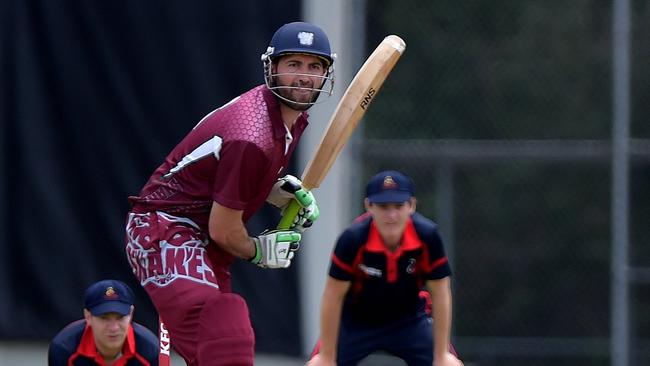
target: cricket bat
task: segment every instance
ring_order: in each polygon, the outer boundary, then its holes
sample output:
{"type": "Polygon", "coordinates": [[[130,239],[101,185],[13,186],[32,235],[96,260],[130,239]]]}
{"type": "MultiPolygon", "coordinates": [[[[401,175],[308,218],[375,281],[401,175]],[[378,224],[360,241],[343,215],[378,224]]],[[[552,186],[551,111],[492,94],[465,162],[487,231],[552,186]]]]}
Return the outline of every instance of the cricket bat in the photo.
{"type": "MultiPolygon", "coordinates": [[[[360,68],[343,95],[331,118],[319,145],[304,170],[301,178],[303,186],[308,191],[319,187],[342,149],[349,139],[352,133],[366,111],[389,74],[405,50],[406,44],[401,38],[395,35],[389,35],[381,42],[360,68]]],[[[286,229],[290,228],[300,209],[299,205],[296,200],[292,200],[290,204],[284,212],[277,229],[286,229]]]]}

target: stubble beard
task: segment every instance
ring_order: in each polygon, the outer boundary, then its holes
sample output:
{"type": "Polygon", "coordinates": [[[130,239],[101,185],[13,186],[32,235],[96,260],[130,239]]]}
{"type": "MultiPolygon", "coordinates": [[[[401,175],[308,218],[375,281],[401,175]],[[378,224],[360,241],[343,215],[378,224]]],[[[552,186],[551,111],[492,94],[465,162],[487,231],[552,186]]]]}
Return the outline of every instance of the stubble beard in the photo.
{"type": "Polygon", "coordinates": [[[312,89],[310,94],[303,98],[299,98],[292,95],[294,91],[298,91],[298,89],[294,89],[302,86],[298,85],[278,85],[277,81],[278,80],[274,80],[274,84],[278,86],[277,93],[284,99],[280,99],[282,103],[283,103],[292,109],[298,111],[304,111],[309,109],[316,101],[321,91],[314,90],[313,87],[305,88],[308,89],[312,89]]]}
{"type": "Polygon", "coordinates": [[[310,108],[312,105],[310,102],[310,100],[315,98],[309,98],[306,100],[297,100],[291,95],[292,89],[288,89],[280,88],[279,93],[282,97],[286,99],[281,101],[289,107],[297,111],[304,111],[310,108]]]}

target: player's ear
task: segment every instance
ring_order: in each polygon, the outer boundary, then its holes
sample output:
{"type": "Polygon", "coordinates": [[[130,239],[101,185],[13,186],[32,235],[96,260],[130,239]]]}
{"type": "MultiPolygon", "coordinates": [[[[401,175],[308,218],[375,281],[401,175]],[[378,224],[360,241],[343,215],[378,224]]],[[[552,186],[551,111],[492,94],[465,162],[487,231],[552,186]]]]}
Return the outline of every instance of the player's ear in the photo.
{"type": "Polygon", "coordinates": [[[365,198],[364,201],[364,206],[367,212],[368,211],[370,210],[370,206],[371,204],[368,198],[365,198]]]}
{"type": "Polygon", "coordinates": [[[83,310],[84,318],[86,321],[86,323],[90,323],[90,322],[92,315],[89,310],[88,310],[84,308],[83,310]]]}
{"type": "Polygon", "coordinates": [[[410,200],[410,212],[411,214],[415,213],[417,204],[417,199],[415,197],[411,197],[410,200]]]}

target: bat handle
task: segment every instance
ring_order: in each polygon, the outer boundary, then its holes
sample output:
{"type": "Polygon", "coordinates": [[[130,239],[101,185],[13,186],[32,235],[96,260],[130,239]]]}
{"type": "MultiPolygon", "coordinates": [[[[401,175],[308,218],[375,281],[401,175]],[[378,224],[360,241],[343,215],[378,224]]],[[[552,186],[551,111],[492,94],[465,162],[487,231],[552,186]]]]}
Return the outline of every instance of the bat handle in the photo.
{"type": "Polygon", "coordinates": [[[287,207],[284,211],[277,228],[281,230],[285,230],[289,229],[292,225],[301,207],[298,202],[294,199],[292,199],[287,207]]]}

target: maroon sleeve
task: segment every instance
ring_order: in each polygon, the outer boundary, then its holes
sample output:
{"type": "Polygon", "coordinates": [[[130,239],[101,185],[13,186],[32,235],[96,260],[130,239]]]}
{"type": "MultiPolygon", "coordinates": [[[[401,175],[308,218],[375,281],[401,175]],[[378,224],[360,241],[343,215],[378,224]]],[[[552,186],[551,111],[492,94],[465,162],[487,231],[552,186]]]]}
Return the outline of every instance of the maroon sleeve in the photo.
{"type": "Polygon", "coordinates": [[[268,168],[269,163],[267,158],[261,149],[253,143],[239,140],[224,143],[220,153],[218,168],[214,178],[212,199],[216,202],[228,208],[239,210],[243,210],[246,206],[259,192],[264,175],[268,168]]]}

